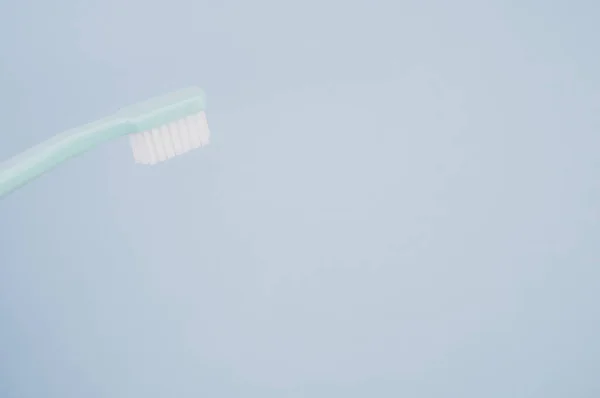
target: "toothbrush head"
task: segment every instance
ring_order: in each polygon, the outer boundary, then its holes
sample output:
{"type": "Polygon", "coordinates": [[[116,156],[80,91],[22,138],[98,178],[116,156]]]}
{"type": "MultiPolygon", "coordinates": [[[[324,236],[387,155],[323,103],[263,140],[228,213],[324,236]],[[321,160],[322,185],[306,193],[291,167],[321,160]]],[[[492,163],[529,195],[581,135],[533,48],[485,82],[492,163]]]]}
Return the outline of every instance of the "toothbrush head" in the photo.
{"type": "Polygon", "coordinates": [[[118,116],[125,118],[130,126],[132,132],[129,136],[131,146],[135,162],[139,164],[152,165],[201,147],[208,145],[210,140],[210,133],[207,123],[205,112],[205,95],[201,89],[193,87],[159,97],[125,108],[118,112],[118,116]]]}

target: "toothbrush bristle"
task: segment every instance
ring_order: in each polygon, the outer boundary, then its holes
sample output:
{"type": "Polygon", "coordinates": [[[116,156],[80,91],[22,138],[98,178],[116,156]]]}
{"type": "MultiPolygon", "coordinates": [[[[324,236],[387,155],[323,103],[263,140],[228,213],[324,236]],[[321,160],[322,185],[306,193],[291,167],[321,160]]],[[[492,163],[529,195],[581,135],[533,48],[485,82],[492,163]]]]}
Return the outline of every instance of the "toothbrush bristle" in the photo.
{"type": "Polygon", "coordinates": [[[210,136],[210,132],[207,123],[206,117],[204,111],[200,113],[181,119],[151,130],[133,134],[130,135],[130,142],[132,149],[135,162],[141,164],[147,164],[152,165],[166,160],[189,151],[209,144],[210,136]]]}

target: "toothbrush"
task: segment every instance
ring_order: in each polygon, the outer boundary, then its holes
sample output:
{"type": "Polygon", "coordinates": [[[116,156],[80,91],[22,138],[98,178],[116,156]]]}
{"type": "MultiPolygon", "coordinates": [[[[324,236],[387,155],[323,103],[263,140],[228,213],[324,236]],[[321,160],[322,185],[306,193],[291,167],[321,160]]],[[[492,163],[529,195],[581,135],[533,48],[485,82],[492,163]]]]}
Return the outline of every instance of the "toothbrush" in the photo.
{"type": "Polygon", "coordinates": [[[0,198],[21,187],[41,175],[74,157],[90,150],[107,141],[128,135],[135,163],[139,164],[152,165],[185,153],[193,149],[208,145],[210,136],[205,114],[205,96],[202,89],[191,87],[124,108],[111,116],[61,133],[48,140],[17,155],[0,164],[0,198]]]}

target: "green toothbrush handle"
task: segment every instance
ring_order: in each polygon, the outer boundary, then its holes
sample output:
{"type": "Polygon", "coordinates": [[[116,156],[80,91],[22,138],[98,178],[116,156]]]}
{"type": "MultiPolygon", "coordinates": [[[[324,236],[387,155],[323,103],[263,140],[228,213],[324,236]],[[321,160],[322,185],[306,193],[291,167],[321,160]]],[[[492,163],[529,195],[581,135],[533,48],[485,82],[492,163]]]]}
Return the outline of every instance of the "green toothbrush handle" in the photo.
{"type": "Polygon", "coordinates": [[[8,194],[69,159],[81,154],[105,142],[134,132],[134,126],[125,119],[117,118],[108,118],[103,120],[85,125],[62,133],[36,146],[31,148],[0,164],[0,198],[8,194]]]}

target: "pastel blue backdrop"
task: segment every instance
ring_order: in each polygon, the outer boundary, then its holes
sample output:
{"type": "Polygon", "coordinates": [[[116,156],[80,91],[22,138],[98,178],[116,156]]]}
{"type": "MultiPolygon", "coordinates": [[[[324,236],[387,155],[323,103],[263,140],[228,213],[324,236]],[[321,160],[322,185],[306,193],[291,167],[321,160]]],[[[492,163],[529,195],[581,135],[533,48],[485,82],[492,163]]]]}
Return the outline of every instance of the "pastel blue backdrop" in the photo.
{"type": "Polygon", "coordinates": [[[135,167],[126,139],[114,142],[74,160],[0,201],[0,398],[375,397],[571,398],[600,396],[600,77],[599,1],[443,1],[309,0],[305,1],[7,0],[0,2],[0,158],[6,158],[61,131],[110,114],[122,106],[189,85],[199,85],[208,92],[212,146],[154,167],[135,167]]]}

